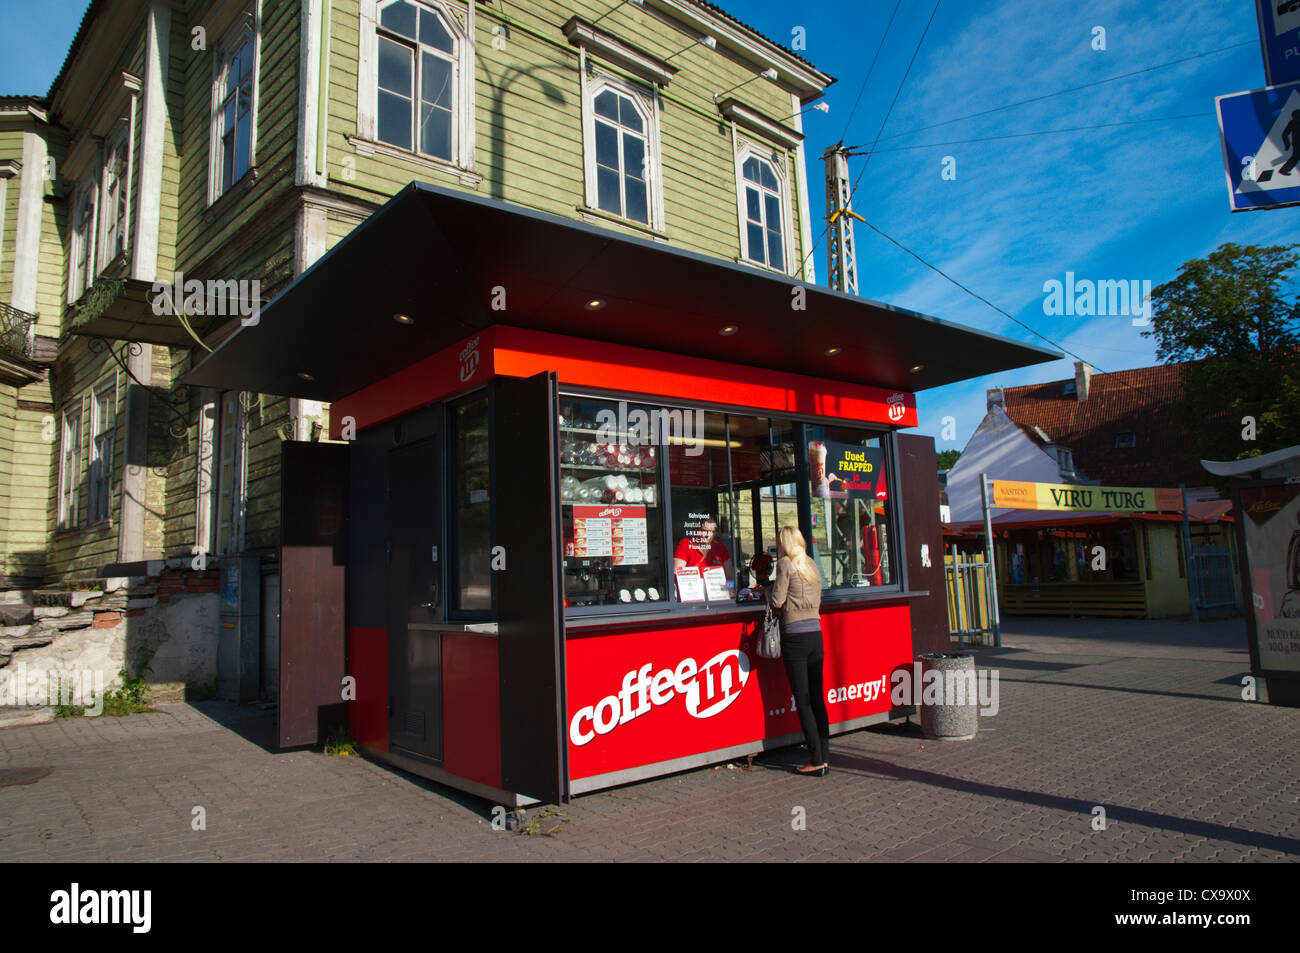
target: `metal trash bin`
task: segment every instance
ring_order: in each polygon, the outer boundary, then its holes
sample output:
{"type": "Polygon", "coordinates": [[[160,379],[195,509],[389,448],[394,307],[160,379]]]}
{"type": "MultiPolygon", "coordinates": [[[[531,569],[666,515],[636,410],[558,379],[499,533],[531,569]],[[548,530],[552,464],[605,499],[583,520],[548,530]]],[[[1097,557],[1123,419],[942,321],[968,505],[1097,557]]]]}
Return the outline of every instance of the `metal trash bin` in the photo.
{"type": "Polygon", "coordinates": [[[930,653],[918,656],[922,663],[922,684],[916,688],[921,727],[925,738],[938,740],[969,740],[976,736],[978,729],[978,693],[974,657],[968,654],[930,653]],[[927,695],[935,691],[932,687],[927,694],[926,687],[931,680],[927,674],[932,671],[940,672],[937,701],[926,703],[927,695]]]}

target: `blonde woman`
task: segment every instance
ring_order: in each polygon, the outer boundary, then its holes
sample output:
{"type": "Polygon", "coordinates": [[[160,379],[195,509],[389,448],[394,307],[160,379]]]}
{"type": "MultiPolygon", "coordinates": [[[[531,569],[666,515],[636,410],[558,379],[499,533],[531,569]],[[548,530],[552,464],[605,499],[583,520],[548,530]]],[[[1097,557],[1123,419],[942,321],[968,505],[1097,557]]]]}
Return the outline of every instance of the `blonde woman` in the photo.
{"type": "Polygon", "coordinates": [[[781,612],[781,638],[783,659],[810,754],[810,764],[796,768],[799,773],[823,776],[828,772],[829,738],[828,716],[823,693],[823,648],[819,612],[822,584],[821,575],[815,563],[807,554],[804,538],[796,527],[788,525],[780,529],[778,538],[780,555],[770,593],[770,605],[781,612]]]}

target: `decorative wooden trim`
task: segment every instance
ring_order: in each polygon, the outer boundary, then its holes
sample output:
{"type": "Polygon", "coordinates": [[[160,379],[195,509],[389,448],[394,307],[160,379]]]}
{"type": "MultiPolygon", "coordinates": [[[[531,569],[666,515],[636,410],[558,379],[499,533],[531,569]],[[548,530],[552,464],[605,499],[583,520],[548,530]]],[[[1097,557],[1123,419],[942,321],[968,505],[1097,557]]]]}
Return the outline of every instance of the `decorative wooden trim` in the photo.
{"type": "MultiPolygon", "coordinates": [[[[799,196],[800,272],[803,280],[811,285],[816,283],[815,253],[811,227],[810,206],[805,144],[802,140],[795,149],[796,180],[799,196]]],[[[791,93],[791,100],[794,126],[802,134],[802,124],[801,105],[797,95],[791,93]]]]}
{"type": "Polygon", "coordinates": [[[437,158],[404,150],[386,143],[346,134],[345,139],[353,148],[357,155],[368,158],[377,154],[409,162],[437,172],[456,177],[462,185],[476,187],[484,180],[482,175],[437,158]]]}
{"type": "Polygon", "coordinates": [[[646,117],[646,149],[649,223],[638,223],[620,216],[611,216],[612,220],[663,234],[666,230],[662,182],[662,154],[659,117],[660,106],[658,89],[653,86],[641,87],[630,81],[595,68],[587,58],[586,49],[580,48],[580,73],[581,77],[584,174],[584,200],[589,211],[598,209],[596,169],[594,100],[600,89],[609,88],[640,102],[646,117]]]}
{"type": "Polygon", "coordinates": [[[668,85],[677,71],[675,67],[599,29],[591,23],[574,15],[561,27],[566,37],[571,44],[630,72],[648,82],[662,86],[668,85]]]}
{"type": "Polygon", "coordinates": [[[754,142],[739,134],[733,126],[734,159],[740,251],[737,261],[770,273],[792,276],[797,274],[797,264],[794,260],[792,209],[791,193],[792,187],[788,158],[785,154],[773,151],[770,146],[754,142]],[[782,220],[782,236],[785,266],[782,270],[748,258],[747,222],[745,212],[743,164],[750,155],[770,164],[780,184],[782,220]]]}
{"type": "Polygon", "coordinates": [[[138,201],[139,205],[134,237],[131,243],[131,277],[152,282],[156,278],[158,251],[158,233],[161,214],[162,170],[166,121],[166,83],[171,21],[171,8],[163,4],[154,4],[146,18],[146,36],[145,79],[143,98],[138,201]]]}
{"type": "Polygon", "coordinates": [[[803,134],[742,103],[733,97],[726,97],[717,104],[720,113],[727,119],[754,134],[764,137],[787,151],[797,148],[802,142],[804,138],[803,134]]]}
{"type": "Polygon", "coordinates": [[[22,166],[28,173],[19,179],[19,198],[15,228],[13,265],[10,303],[12,307],[31,313],[37,313],[36,305],[39,267],[39,251],[44,203],[44,172],[48,153],[46,139],[34,132],[23,132],[22,137],[22,166]]]}

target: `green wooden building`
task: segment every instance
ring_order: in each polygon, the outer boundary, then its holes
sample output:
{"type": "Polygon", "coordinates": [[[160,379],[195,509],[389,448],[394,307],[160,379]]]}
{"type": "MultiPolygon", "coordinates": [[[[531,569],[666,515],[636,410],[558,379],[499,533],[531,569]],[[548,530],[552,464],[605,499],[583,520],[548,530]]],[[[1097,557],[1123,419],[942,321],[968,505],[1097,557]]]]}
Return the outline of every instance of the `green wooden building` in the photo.
{"type": "Polygon", "coordinates": [[[535,0],[526,4],[464,0],[96,0],[90,4],[61,71],[46,96],[0,96],[0,582],[12,605],[43,601],[23,593],[96,586],[119,596],[101,601],[92,625],[117,631],[123,657],[144,650],[156,681],[207,683],[217,676],[218,609],[214,573],[228,557],[257,556],[261,567],[262,692],[275,693],[281,443],[323,439],[329,409],[313,401],[183,387],[185,372],[394,194],[414,179],[449,186],[813,282],[807,158],[801,116],[833,80],[801,56],[702,0],[535,0]]]}

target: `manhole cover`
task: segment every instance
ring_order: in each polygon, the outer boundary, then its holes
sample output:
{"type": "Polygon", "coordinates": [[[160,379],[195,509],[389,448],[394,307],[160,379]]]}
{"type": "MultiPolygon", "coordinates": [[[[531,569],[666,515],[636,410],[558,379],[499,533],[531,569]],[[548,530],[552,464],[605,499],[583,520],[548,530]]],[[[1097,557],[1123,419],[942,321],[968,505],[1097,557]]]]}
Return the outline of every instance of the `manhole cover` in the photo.
{"type": "Polygon", "coordinates": [[[49,775],[53,770],[52,766],[5,769],[0,769],[0,788],[11,786],[30,785],[49,775]]]}

